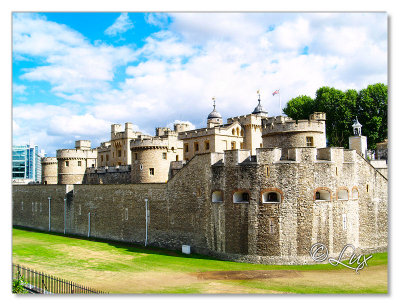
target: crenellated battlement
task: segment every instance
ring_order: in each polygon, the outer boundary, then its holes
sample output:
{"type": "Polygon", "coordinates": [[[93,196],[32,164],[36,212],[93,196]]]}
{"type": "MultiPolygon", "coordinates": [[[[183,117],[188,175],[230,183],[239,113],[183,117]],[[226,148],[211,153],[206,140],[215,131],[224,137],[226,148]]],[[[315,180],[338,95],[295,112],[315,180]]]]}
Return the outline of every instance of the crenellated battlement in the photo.
{"type": "Polygon", "coordinates": [[[300,120],[296,121],[288,117],[280,116],[272,117],[262,120],[262,132],[263,136],[265,135],[269,135],[285,133],[302,132],[314,132],[325,133],[325,122],[320,120],[300,120]]]}
{"type": "Polygon", "coordinates": [[[262,119],[266,117],[260,115],[254,114],[247,114],[249,115],[245,115],[233,117],[227,119],[227,123],[230,124],[234,122],[234,121],[238,121],[241,124],[245,126],[248,125],[253,125],[260,126],[261,124],[262,119]]]}
{"type": "Polygon", "coordinates": [[[96,159],[97,157],[97,149],[82,150],[78,149],[60,149],[56,151],[57,160],[58,159],[67,159],[80,158],[84,159],[87,158],[91,158],[96,159]]]}
{"type": "Polygon", "coordinates": [[[57,164],[57,158],[55,157],[44,157],[42,158],[41,159],[41,163],[44,164],[57,164]]]}
{"type": "Polygon", "coordinates": [[[125,165],[121,166],[117,166],[113,167],[109,166],[94,168],[96,167],[87,168],[86,170],[86,174],[105,173],[115,173],[130,172],[131,170],[131,165],[125,165]]]}
{"type": "Polygon", "coordinates": [[[143,139],[138,139],[132,140],[130,146],[131,150],[137,150],[149,148],[168,148],[168,144],[169,144],[168,138],[164,138],[154,137],[155,138],[143,139]]]}
{"type": "Polygon", "coordinates": [[[295,162],[332,163],[342,164],[345,163],[355,163],[356,154],[355,150],[347,150],[349,149],[331,147],[327,148],[303,147],[296,148],[290,148],[286,149],[278,148],[258,148],[255,156],[252,156],[250,150],[227,150],[222,153],[220,153],[210,160],[212,165],[219,163],[228,166],[253,163],[260,164],[289,163],[295,162]]]}
{"type": "Polygon", "coordinates": [[[122,125],[120,124],[112,124],[111,127],[111,140],[116,140],[130,138],[135,138],[142,134],[141,132],[133,131],[133,124],[129,122],[128,122],[126,123],[125,124],[125,130],[122,130],[122,125]]]}

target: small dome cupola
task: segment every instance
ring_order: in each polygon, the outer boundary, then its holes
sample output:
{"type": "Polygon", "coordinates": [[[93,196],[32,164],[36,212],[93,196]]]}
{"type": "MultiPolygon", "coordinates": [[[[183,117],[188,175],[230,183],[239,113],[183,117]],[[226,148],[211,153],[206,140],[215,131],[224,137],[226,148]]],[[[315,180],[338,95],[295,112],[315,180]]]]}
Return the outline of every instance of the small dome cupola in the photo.
{"type": "Polygon", "coordinates": [[[207,119],[221,118],[222,120],[222,117],[216,110],[215,98],[213,98],[213,107],[214,107],[212,112],[209,114],[207,119]]]}
{"type": "Polygon", "coordinates": [[[215,98],[213,96],[213,111],[208,115],[207,122],[207,127],[210,128],[218,125],[222,125],[223,124],[223,120],[222,117],[216,110],[215,98]]]}
{"type": "Polygon", "coordinates": [[[354,120],[354,124],[352,125],[353,129],[353,132],[355,136],[361,136],[361,129],[362,125],[359,122],[357,117],[356,115],[356,120],[354,120]]]}
{"type": "Polygon", "coordinates": [[[257,92],[258,96],[258,105],[257,105],[252,113],[253,114],[265,116],[267,116],[267,112],[263,110],[263,108],[261,104],[260,93],[259,89],[257,92]]]}

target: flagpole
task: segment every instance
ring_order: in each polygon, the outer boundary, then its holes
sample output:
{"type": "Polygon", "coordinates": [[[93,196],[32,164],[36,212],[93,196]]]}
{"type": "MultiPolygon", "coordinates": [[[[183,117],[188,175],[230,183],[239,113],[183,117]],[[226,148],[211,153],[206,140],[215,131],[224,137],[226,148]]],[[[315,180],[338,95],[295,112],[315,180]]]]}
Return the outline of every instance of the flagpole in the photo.
{"type": "Polygon", "coordinates": [[[280,91],[279,93],[279,97],[280,109],[280,113],[282,117],[282,109],[281,104],[281,100],[280,91]]]}

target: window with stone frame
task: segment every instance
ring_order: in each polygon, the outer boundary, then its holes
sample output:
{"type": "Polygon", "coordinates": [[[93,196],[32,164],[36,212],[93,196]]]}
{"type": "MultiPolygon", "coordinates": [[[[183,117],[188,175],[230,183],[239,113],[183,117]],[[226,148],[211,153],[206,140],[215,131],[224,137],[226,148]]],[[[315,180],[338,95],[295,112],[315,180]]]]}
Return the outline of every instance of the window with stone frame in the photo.
{"type": "Polygon", "coordinates": [[[154,174],[154,168],[149,168],[149,173],[152,177],[154,174]]]}
{"type": "Polygon", "coordinates": [[[306,145],[307,147],[311,147],[314,146],[313,139],[314,138],[309,136],[307,137],[306,138],[306,145]]]}
{"type": "Polygon", "coordinates": [[[249,194],[248,192],[238,191],[234,193],[233,198],[233,202],[236,203],[249,203],[249,194]]]}
{"type": "Polygon", "coordinates": [[[199,145],[196,141],[194,144],[194,151],[199,151],[199,145]]]}
{"type": "Polygon", "coordinates": [[[331,193],[329,191],[325,190],[320,190],[315,192],[315,200],[318,201],[330,201],[331,199],[331,193]]]}
{"type": "Polygon", "coordinates": [[[189,145],[187,144],[185,144],[184,147],[185,152],[187,153],[189,150],[189,145]]]}
{"type": "Polygon", "coordinates": [[[348,191],[345,189],[339,189],[337,192],[337,199],[340,200],[349,200],[348,191]]]}
{"type": "Polygon", "coordinates": [[[82,162],[80,161],[78,161],[78,166],[82,166],[82,162]]]}
{"type": "Polygon", "coordinates": [[[205,150],[209,150],[210,148],[210,146],[209,141],[205,141],[205,150]]]}
{"type": "Polygon", "coordinates": [[[162,154],[162,159],[166,160],[167,158],[167,154],[168,153],[164,152],[162,154]]]}
{"type": "Polygon", "coordinates": [[[263,203],[280,203],[281,201],[281,194],[277,192],[265,192],[267,193],[263,193],[262,198],[263,203]]]}
{"type": "Polygon", "coordinates": [[[69,161],[66,161],[65,164],[66,167],[70,166],[69,165],[69,161]]]}
{"type": "Polygon", "coordinates": [[[223,201],[223,197],[222,192],[223,191],[217,190],[212,193],[212,202],[214,203],[218,203],[223,201]]]}

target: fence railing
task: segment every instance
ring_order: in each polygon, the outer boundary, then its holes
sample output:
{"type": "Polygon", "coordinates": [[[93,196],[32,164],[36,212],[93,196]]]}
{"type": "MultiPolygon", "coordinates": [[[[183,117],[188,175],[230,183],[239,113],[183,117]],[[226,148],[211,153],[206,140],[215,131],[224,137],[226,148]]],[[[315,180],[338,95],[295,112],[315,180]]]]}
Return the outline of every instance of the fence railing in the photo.
{"type": "Polygon", "coordinates": [[[19,279],[22,275],[24,283],[24,288],[33,293],[52,294],[92,294],[90,293],[99,294],[106,294],[107,292],[100,291],[89,287],[80,285],[73,282],[69,281],[53,276],[40,272],[34,270],[17,264],[13,264],[12,274],[13,280],[19,279]]]}

